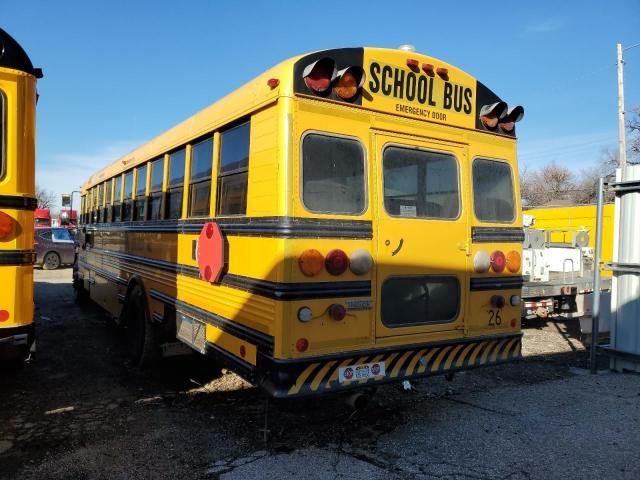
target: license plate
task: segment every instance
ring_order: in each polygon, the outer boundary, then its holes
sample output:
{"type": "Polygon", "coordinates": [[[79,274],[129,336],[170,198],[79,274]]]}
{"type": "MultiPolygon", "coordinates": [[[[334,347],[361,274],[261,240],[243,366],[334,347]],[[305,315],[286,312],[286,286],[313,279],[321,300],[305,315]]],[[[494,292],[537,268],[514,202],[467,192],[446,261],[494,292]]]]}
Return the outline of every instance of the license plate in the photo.
{"type": "Polygon", "coordinates": [[[176,324],[176,337],[189,345],[193,348],[202,353],[205,351],[206,335],[206,325],[202,322],[199,321],[180,312],[178,312],[176,324]]]}
{"type": "Polygon", "coordinates": [[[362,380],[372,378],[385,376],[385,361],[377,362],[356,365],[352,365],[339,368],[339,382],[342,383],[357,380],[362,380]]]}

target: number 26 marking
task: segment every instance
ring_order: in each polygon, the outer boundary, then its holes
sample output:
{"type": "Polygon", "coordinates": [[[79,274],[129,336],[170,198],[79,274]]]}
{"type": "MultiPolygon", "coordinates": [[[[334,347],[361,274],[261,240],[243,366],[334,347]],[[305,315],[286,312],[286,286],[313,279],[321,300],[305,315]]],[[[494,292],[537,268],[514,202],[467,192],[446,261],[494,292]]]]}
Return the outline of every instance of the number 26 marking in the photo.
{"type": "Polygon", "coordinates": [[[489,326],[500,326],[502,322],[502,319],[500,315],[500,310],[496,309],[498,310],[488,310],[489,316],[489,326]]]}

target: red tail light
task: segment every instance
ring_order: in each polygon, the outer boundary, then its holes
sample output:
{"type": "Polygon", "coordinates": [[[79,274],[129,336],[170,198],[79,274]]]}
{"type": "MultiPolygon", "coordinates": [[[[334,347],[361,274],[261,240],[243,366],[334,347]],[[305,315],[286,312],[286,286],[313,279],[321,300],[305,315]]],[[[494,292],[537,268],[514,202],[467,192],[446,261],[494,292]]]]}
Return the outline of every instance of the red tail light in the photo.
{"type": "Polygon", "coordinates": [[[326,57],[318,60],[309,65],[304,69],[303,74],[304,81],[307,87],[317,93],[322,93],[326,91],[330,88],[331,82],[335,79],[336,71],[335,62],[331,59],[326,57]]]}
{"type": "Polygon", "coordinates": [[[328,311],[329,315],[332,319],[337,321],[341,321],[345,318],[346,314],[346,309],[343,305],[337,304],[333,304],[329,307],[328,311]]]}
{"type": "Polygon", "coordinates": [[[7,237],[12,233],[13,229],[14,222],[13,218],[4,212],[0,212],[0,239],[3,239],[7,237]]]}
{"type": "Polygon", "coordinates": [[[307,339],[305,338],[299,338],[296,342],[296,350],[299,352],[304,352],[308,349],[309,343],[307,339]]]}
{"type": "Polygon", "coordinates": [[[339,249],[334,249],[327,254],[325,258],[325,268],[330,274],[335,276],[340,275],[346,271],[349,266],[349,259],[345,252],[339,249]]]}
{"type": "Polygon", "coordinates": [[[10,316],[9,312],[5,310],[0,310],[0,322],[4,322],[8,320],[10,316]]]}
{"type": "Polygon", "coordinates": [[[493,251],[490,257],[491,267],[494,272],[499,273],[503,272],[506,266],[506,258],[503,252],[499,250],[493,251]]]}

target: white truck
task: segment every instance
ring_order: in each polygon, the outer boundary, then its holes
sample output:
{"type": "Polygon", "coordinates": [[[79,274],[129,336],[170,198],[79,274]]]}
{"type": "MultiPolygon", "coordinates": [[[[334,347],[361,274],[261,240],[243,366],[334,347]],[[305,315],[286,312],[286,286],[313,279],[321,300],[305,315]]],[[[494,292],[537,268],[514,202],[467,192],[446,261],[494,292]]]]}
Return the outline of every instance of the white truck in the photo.
{"type": "MultiPolygon", "coordinates": [[[[532,228],[535,221],[534,217],[524,214],[525,236],[523,247],[523,267],[524,284],[522,294],[523,320],[539,317],[577,318],[590,316],[593,288],[593,250],[589,246],[589,232],[583,229],[573,230],[545,230],[532,228]]],[[[602,290],[610,289],[610,278],[602,277],[602,290]]]]}

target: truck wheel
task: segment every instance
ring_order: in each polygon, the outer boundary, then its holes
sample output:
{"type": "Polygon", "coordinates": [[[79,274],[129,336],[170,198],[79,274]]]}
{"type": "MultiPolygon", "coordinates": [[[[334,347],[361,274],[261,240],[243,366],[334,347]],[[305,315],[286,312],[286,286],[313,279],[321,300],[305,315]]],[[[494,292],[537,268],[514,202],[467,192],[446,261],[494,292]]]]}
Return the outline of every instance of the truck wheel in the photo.
{"type": "Polygon", "coordinates": [[[60,258],[58,254],[54,252],[48,252],[45,256],[43,260],[42,267],[45,270],[54,270],[60,267],[60,258]]]}
{"type": "Polygon", "coordinates": [[[157,364],[160,357],[160,349],[156,331],[150,320],[149,312],[147,308],[143,290],[138,286],[134,286],[129,295],[125,303],[124,322],[124,333],[125,341],[129,355],[134,364],[144,367],[149,367],[157,364]]]}

